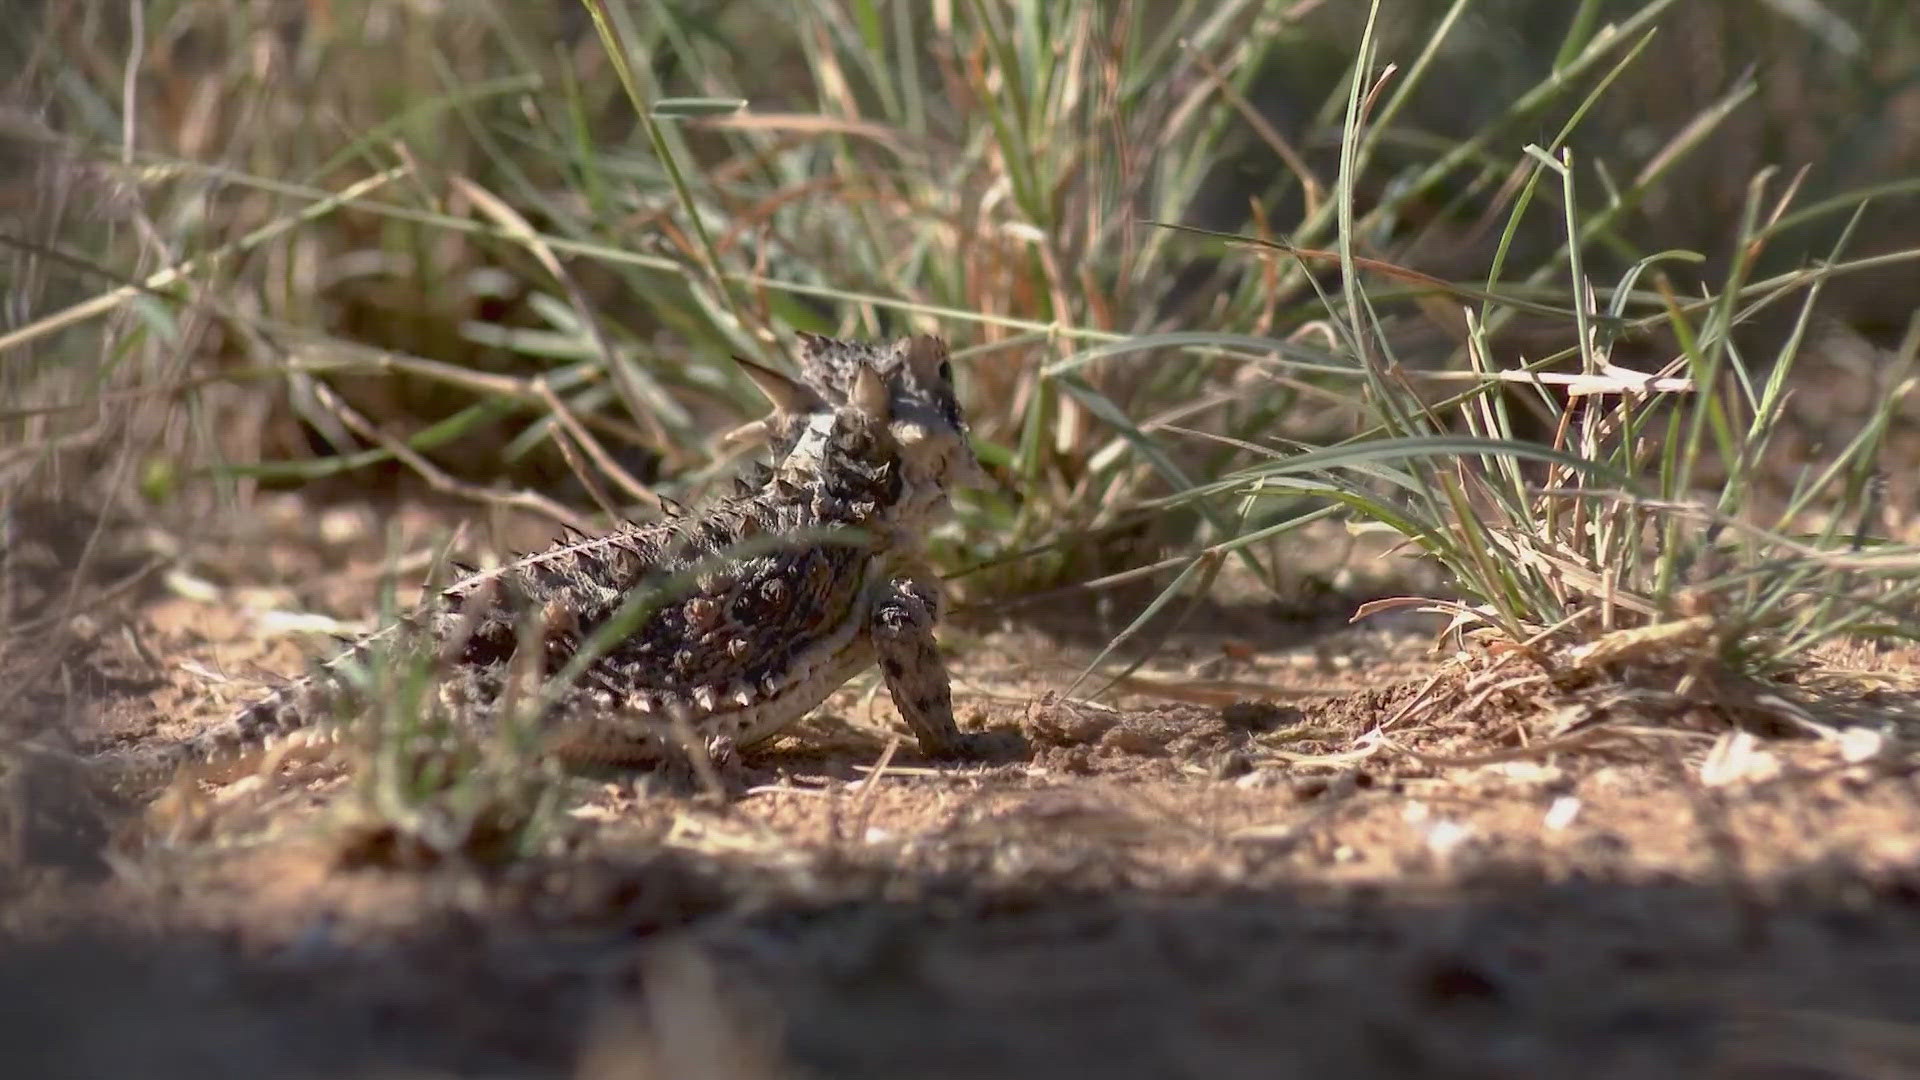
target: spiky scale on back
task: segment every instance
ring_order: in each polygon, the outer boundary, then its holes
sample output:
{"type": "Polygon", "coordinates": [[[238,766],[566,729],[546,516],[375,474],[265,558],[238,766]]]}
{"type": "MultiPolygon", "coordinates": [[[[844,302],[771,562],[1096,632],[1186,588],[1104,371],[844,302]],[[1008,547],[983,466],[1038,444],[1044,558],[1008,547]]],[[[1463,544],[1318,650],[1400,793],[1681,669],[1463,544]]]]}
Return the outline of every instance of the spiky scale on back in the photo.
{"type": "Polygon", "coordinates": [[[766,422],[777,465],[752,471],[735,493],[691,514],[674,507],[662,522],[622,525],[602,537],[572,533],[550,548],[488,571],[471,571],[398,623],[360,642],[313,674],[237,711],[227,722],[166,754],[167,761],[209,756],[311,722],[343,696],[343,672],[386,644],[414,638],[430,643],[472,711],[485,715],[512,665],[534,659],[545,676],[557,674],[637,594],[651,605],[634,627],[591,663],[545,720],[553,747],[574,757],[615,759],[659,744],[661,716],[688,724],[709,743],[744,746],[762,740],[808,712],[848,678],[882,658],[890,690],[928,753],[955,752],[962,742],[947,705],[947,679],[930,635],[938,613],[938,584],[917,555],[922,532],[945,507],[948,489],[976,474],[941,341],[927,336],[875,345],[803,337],[803,382],[748,365],[777,408],[766,422]],[[530,639],[542,650],[538,658],[520,655],[530,639]]]}

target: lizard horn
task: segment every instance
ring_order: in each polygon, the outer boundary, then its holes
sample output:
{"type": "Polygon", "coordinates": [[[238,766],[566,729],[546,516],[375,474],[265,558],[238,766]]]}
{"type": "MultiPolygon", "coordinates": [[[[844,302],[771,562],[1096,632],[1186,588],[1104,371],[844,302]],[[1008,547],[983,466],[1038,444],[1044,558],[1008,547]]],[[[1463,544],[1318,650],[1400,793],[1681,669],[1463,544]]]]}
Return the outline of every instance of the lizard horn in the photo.
{"type": "Polygon", "coordinates": [[[890,419],[890,401],[887,387],[876,370],[871,365],[861,364],[856,372],[849,400],[860,413],[883,423],[890,419]]]}
{"type": "Polygon", "coordinates": [[[794,380],[772,369],[737,356],[734,360],[774,406],[777,411],[785,413],[805,413],[819,408],[824,404],[815,392],[794,380]]]}

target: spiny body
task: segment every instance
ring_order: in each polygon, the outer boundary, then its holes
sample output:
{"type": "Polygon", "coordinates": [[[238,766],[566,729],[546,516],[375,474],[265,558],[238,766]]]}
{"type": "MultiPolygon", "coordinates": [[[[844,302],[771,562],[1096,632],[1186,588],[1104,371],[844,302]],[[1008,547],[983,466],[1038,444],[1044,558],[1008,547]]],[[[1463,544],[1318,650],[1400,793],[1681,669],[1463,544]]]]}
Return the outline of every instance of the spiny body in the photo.
{"type": "Polygon", "coordinates": [[[942,607],[938,580],[919,555],[922,534],[947,508],[947,490],[978,475],[954,395],[944,342],[928,335],[873,345],[802,336],[804,382],[740,361],[776,407],[761,424],[777,461],[701,512],[646,524],[625,524],[603,537],[572,535],[546,550],[459,580],[395,624],[362,640],[315,671],[240,709],[218,727],[163,752],[156,768],[242,750],[327,718],[355,693],[351,673],[384,648],[418,640],[453,674],[464,704],[483,713],[499,700],[512,673],[531,669],[546,678],[562,672],[610,619],[638,615],[631,629],[590,659],[540,721],[544,744],[567,759],[610,761],[653,760],[678,725],[716,753],[760,742],[807,714],[847,680],[878,661],[895,704],[927,754],[959,753],[964,743],[952,718],[949,682],[932,634],[942,607]]]}

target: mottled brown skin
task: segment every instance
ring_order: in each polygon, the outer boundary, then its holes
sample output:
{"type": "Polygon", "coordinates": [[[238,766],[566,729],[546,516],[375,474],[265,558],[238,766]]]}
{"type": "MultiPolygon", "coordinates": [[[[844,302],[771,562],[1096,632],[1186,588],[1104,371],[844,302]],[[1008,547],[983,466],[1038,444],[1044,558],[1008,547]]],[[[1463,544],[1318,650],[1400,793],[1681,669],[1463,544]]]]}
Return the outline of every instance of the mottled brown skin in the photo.
{"type": "Polygon", "coordinates": [[[807,714],[846,680],[878,662],[897,707],[927,755],[950,756],[966,748],[953,719],[948,678],[933,635],[942,607],[940,583],[920,555],[920,537],[947,507],[947,490],[978,475],[953,392],[945,345],[931,336],[873,345],[803,337],[803,382],[741,362],[777,407],[763,423],[778,465],[741,482],[741,491],[691,514],[649,524],[625,524],[605,537],[576,536],[496,569],[469,574],[396,624],[358,643],[317,671],[239,710],[223,725],[162,753],[159,767],[247,748],[327,718],[352,696],[346,673],[385,645],[420,644],[432,649],[450,698],[476,720],[492,714],[510,672],[534,666],[548,677],[559,674],[630,600],[642,606],[636,625],[588,663],[540,719],[546,746],[571,760],[654,761],[682,729],[717,754],[761,742],[807,714]],[[538,643],[539,657],[520,657],[524,643],[538,643]]]}

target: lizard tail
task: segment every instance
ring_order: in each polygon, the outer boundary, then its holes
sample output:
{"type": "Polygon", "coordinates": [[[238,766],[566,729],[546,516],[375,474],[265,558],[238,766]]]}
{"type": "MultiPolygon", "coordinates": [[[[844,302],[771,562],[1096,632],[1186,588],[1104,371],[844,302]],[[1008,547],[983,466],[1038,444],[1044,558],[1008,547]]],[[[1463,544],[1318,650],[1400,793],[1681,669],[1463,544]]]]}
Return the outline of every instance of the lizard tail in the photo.
{"type": "Polygon", "coordinates": [[[317,672],[290,682],[238,708],[221,721],[184,740],[162,746],[103,754],[97,762],[117,784],[140,786],[165,779],[184,766],[209,764],[242,757],[250,751],[270,749],[277,741],[326,719],[346,689],[339,669],[365,655],[369,644],[362,643],[329,661],[317,672]]]}
{"type": "Polygon", "coordinates": [[[303,679],[240,707],[217,724],[184,740],[160,746],[110,752],[99,756],[95,762],[117,786],[143,786],[165,780],[182,767],[202,765],[242,756],[249,750],[269,748],[282,737],[310,725],[312,716],[313,680],[303,679]]]}

